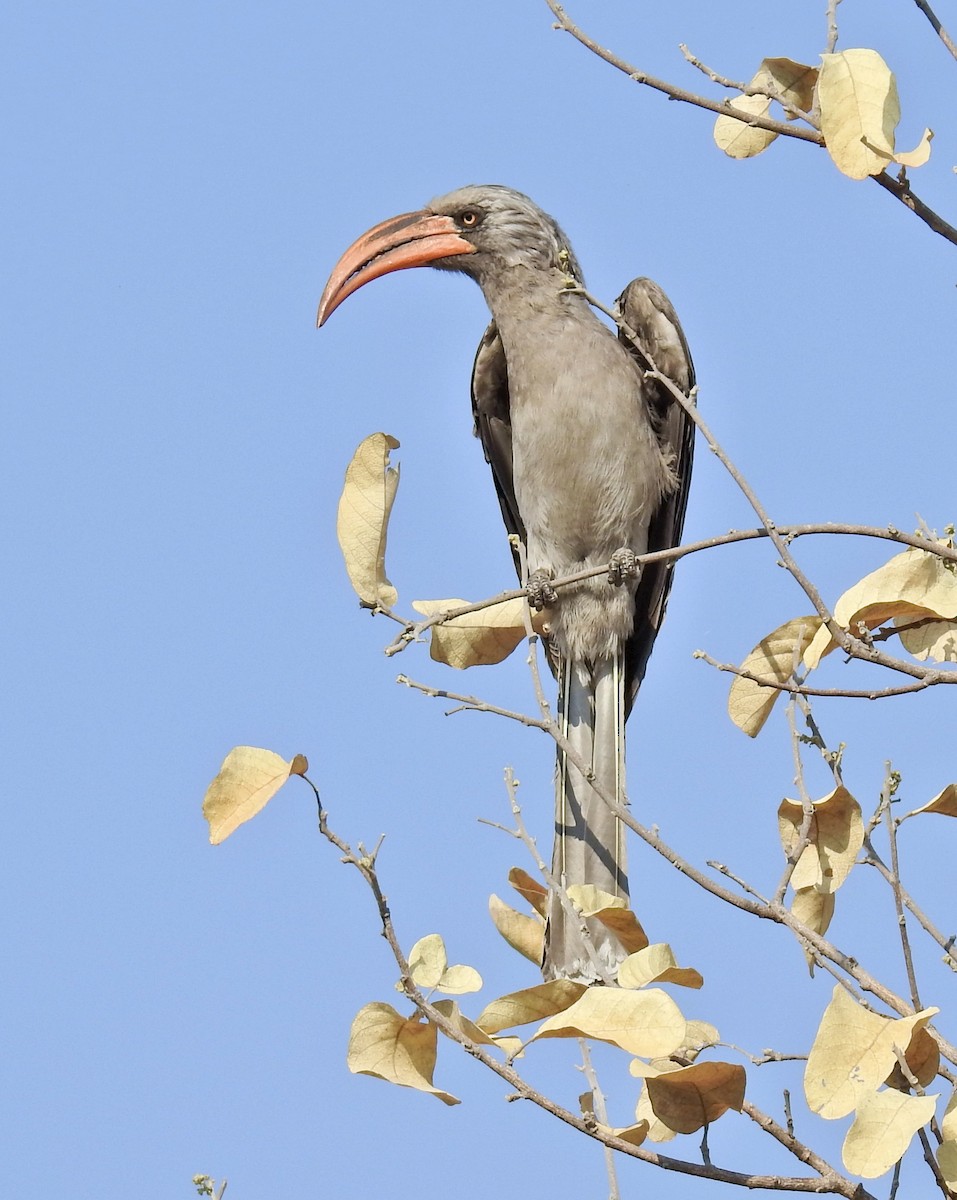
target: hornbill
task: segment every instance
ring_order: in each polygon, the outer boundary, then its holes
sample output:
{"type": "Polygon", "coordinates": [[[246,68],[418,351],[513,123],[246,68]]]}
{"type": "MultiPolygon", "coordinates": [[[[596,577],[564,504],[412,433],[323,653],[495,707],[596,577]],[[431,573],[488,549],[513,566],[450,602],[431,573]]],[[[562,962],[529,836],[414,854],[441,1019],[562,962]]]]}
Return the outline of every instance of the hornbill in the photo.
{"type": "MultiPolygon", "coordinates": [[[[624,803],[624,727],[662,621],[671,581],[671,564],[658,562],[636,569],[634,556],[676,545],[682,530],[692,463],[693,424],[648,370],[647,358],[687,395],[695,382],[687,344],[673,307],[658,285],[643,277],[632,281],[618,299],[619,313],[638,338],[646,359],[598,318],[576,287],[584,286],[580,267],[560,226],[527,197],[501,185],[464,187],[433,201],[424,209],[387,219],[361,236],[339,259],[321,297],[318,324],[364,283],[401,268],[427,266],[466,273],[480,285],[493,318],[478,348],[471,381],[475,427],[491,469],[506,527],[525,544],[531,603],[550,610],[546,643],[559,686],[559,722],[585,771],[559,750],[553,878],[563,885],[588,884],[628,900],[623,828],[590,782],[624,803]],[[550,580],[604,565],[609,573],[556,590],[550,580]]],[[[552,889],[548,905],[543,976],[611,983],[625,951],[615,935],[595,917],[584,920],[552,889]]]]}

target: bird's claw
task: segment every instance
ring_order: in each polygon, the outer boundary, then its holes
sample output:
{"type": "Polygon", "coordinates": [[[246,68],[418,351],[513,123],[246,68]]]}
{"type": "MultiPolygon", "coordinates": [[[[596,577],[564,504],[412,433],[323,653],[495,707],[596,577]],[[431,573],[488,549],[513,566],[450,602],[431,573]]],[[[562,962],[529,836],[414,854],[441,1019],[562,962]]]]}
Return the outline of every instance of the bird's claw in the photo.
{"type": "Polygon", "coordinates": [[[538,568],[530,574],[527,581],[526,590],[530,607],[539,611],[554,605],[557,600],[557,593],[551,582],[553,575],[547,568],[538,568]]]}
{"type": "Polygon", "coordinates": [[[640,567],[638,563],[636,554],[629,548],[623,547],[613,554],[609,564],[608,581],[615,586],[622,586],[627,579],[637,579],[640,574],[640,567]]]}

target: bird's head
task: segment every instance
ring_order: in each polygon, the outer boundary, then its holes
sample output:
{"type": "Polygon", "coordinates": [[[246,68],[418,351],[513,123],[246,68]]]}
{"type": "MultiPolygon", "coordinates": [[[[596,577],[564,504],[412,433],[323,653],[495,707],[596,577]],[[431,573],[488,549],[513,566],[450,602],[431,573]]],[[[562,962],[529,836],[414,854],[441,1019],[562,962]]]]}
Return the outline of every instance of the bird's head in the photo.
{"type": "Polygon", "coordinates": [[[461,271],[475,278],[483,287],[519,268],[582,281],[581,270],[559,225],[525,195],[501,185],[471,185],[437,198],[420,211],[399,215],[373,227],[354,242],[339,259],[327,283],[319,305],[318,320],[320,327],[340,303],[364,284],[387,273],[409,267],[429,266],[461,271]]]}

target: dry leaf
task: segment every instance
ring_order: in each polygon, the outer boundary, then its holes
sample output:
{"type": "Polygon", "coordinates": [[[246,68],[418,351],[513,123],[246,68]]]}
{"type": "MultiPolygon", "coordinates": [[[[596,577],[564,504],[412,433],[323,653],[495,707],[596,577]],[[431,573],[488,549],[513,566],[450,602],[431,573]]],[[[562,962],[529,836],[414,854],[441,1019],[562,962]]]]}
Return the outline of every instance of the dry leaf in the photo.
{"type": "Polygon", "coordinates": [[[399,482],[399,470],[389,466],[389,451],[399,447],[399,441],[384,433],[376,433],[366,438],[357,449],[346,471],[345,482],[338,506],[337,535],[351,584],[364,605],[391,607],[397,602],[397,592],[386,576],[385,559],[388,523],[399,482]]]}
{"type": "MultiPolygon", "coordinates": [[[[863,844],[864,828],[859,804],[844,787],[838,787],[826,796],[813,802],[814,813],[808,832],[808,843],[802,852],[791,877],[791,885],[796,891],[811,887],[823,892],[835,892],[845,881],[863,844]]],[[[779,832],[785,856],[789,856],[797,844],[804,817],[802,805],[797,801],[785,798],[778,809],[779,832]]]]}
{"type": "MultiPolygon", "coordinates": [[[[713,131],[714,142],[728,156],[738,160],[753,157],[764,151],[778,135],[774,132],[750,125],[729,115],[721,114],[716,119],[713,131]]],[[[765,95],[740,95],[729,102],[731,107],[749,116],[765,117],[769,115],[771,100],[765,95]]]]}
{"type": "Polygon", "coordinates": [[[957,1141],[957,1088],[950,1097],[941,1121],[941,1131],[945,1140],[950,1140],[957,1141]]]}
{"type": "Polygon", "coordinates": [[[203,804],[203,813],[209,825],[209,839],[212,844],[220,844],[238,827],[259,813],[292,774],[304,774],[308,767],[305,757],[298,754],[290,763],[271,750],[241,746],[230,751],[216,776],[207,789],[203,804]]]}
{"type": "Polygon", "coordinates": [[[855,179],[880,174],[894,155],[896,128],[900,118],[900,106],[895,77],[877,51],[866,49],[851,49],[841,53],[823,54],[817,91],[821,120],[821,129],[828,151],[838,168],[846,175],[855,179]]]}
{"type": "Polygon", "coordinates": [[[509,883],[530,905],[543,919],[547,915],[548,891],[546,887],[521,868],[516,867],[509,870],[508,879],[509,883]]]}
{"type": "Polygon", "coordinates": [[[537,965],[541,965],[544,949],[544,922],[537,916],[531,917],[521,913],[504,903],[500,898],[493,894],[489,901],[489,911],[496,928],[509,945],[537,965]]]}
{"type": "MultiPolygon", "coordinates": [[[[927,1088],[933,1081],[937,1075],[940,1063],[940,1053],[937,1041],[924,1027],[915,1030],[905,1051],[905,1059],[911,1074],[917,1079],[918,1085],[922,1088],[927,1088]]],[[[898,1061],[885,1081],[888,1086],[906,1092],[911,1086],[904,1074],[898,1061]]]]}
{"type": "Polygon", "coordinates": [[[852,999],[838,984],[820,1024],[805,1070],[805,1094],[809,1108],[826,1119],[840,1118],[858,1107],[864,1096],[875,1091],[888,1076],[896,1062],[895,1046],[908,1046],[915,1030],[924,1026],[940,1010],[931,1007],[907,1018],[889,1019],[869,1012],[852,999]]]}
{"type": "Polygon", "coordinates": [[[388,1004],[374,1002],[362,1008],[352,1023],[346,1062],[350,1071],[368,1075],[434,1095],[448,1105],[460,1103],[456,1097],[433,1086],[432,1079],[436,1058],[437,1027],[431,1022],[403,1018],[388,1004]]]}
{"type": "MultiPolygon", "coordinates": [[[[839,598],[833,610],[837,623],[855,636],[860,636],[860,625],[873,630],[892,618],[905,623],[926,617],[939,617],[949,622],[957,619],[957,572],[949,568],[939,556],[921,550],[911,549],[895,556],[882,566],[862,579],[839,598]]],[[[829,631],[821,626],[805,653],[804,660],[808,668],[816,667],[822,658],[838,646],[829,631]]]]}
{"type": "MultiPolygon", "coordinates": [[[[772,678],[782,683],[787,682],[793,674],[796,661],[800,665],[802,649],[810,643],[823,623],[817,614],[789,620],[770,633],[755,646],[741,665],[741,669],[762,677],[772,678]]],[[[731,686],[728,702],[728,711],[733,722],[749,736],[755,737],[763,727],[777,699],[783,693],[778,689],[759,685],[751,680],[736,676],[731,686]]]]}
{"type": "Polygon", "coordinates": [[[631,1053],[645,1058],[669,1055],[680,1045],[685,1033],[686,1021],[672,998],[659,989],[636,991],[597,986],[588,988],[574,1004],[544,1022],[530,1040],[553,1037],[588,1037],[614,1044],[631,1053]]]}
{"type": "MultiPolygon", "coordinates": [[[[527,637],[525,621],[527,601],[522,598],[513,598],[449,620],[431,628],[430,654],[432,659],[460,669],[478,665],[490,665],[503,661],[527,637]]],[[[468,605],[470,601],[454,599],[414,601],[412,607],[427,618],[468,605]]],[[[531,612],[532,627],[541,634],[547,622],[543,612],[531,612]]]]}
{"type": "Polygon", "coordinates": [[[586,991],[586,985],[569,980],[557,979],[530,988],[507,994],[489,1003],[474,1022],[489,1034],[551,1016],[568,1008],[586,991]]]}
{"type": "MultiPolygon", "coordinates": [[[[676,1135],[676,1131],[670,1127],[656,1115],[652,1107],[647,1086],[645,1084],[640,1092],[636,1107],[636,1119],[649,1125],[648,1138],[657,1143],[671,1141],[676,1135]]],[[[653,1065],[657,1077],[683,1069],[679,1064],[666,1060],[653,1065]]],[[[630,1065],[631,1073],[645,1079],[648,1065],[637,1060],[630,1065]]]]}
{"type": "MultiPolygon", "coordinates": [[[[814,102],[814,94],[819,72],[817,67],[797,62],[785,57],[765,58],[751,82],[753,87],[761,87],[766,84],[771,93],[805,112],[810,112],[814,102]]],[[[788,113],[788,119],[793,119],[788,113]]]]}
{"type": "Polygon", "coordinates": [[[624,959],[619,967],[617,979],[619,986],[627,988],[641,988],[652,982],[671,983],[696,989],[703,987],[703,977],[694,968],[679,968],[669,945],[660,943],[648,946],[624,959]]]}
{"type": "Polygon", "coordinates": [[[937,1149],[937,1162],[942,1176],[949,1187],[953,1190],[957,1190],[957,1140],[946,1140],[937,1149]]]}
{"type": "Polygon", "coordinates": [[[855,1119],[846,1136],[842,1153],[844,1165],[851,1173],[866,1178],[875,1178],[887,1172],[904,1154],[917,1130],[930,1121],[935,1109],[937,1096],[908,1096],[893,1090],[874,1092],[864,1097],[858,1106],[855,1119]]]}
{"type": "Polygon", "coordinates": [[[953,817],[957,817],[957,784],[951,784],[946,787],[924,806],[907,814],[908,817],[924,813],[935,813],[953,817]]]}
{"type": "Polygon", "coordinates": [[[632,1063],[631,1072],[645,1076],[645,1089],[652,1112],[669,1129],[677,1133],[691,1133],[715,1121],[729,1109],[740,1111],[744,1100],[747,1073],[742,1066],[723,1062],[704,1062],[673,1070],[662,1071],[652,1066],[632,1063]]]}
{"type": "MultiPolygon", "coordinates": [[[[835,910],[835,897],[833,892],[823,892],[814,887],[800,888],[794,893],[791,906],[793,916],[816,933],[823,935],[829,926],[835,910]]],[[[803,942],[802,949],[812,975],[817,961],[807,945],[803,942]]]]}
{"type": "Polygon", "coordinates": [[[639,951],[648,945],[648,938],[634,913],[628,908],[626,901],[592,885],[572,885],[567,888],[568,897],[583,916],[597,919],[616,935],[622,946],[629,954],[639,951]]]}
{"type": "Polygon", "coordinates": [[[431,934],[417,941],[410,952],[408,961],[412,980],[419,988],[436,989],[451,994],[464,994],[477,991],[482,987],[481,977],[472,967],[461,965],[449,967],[443,940],[439,934],[431,934]]]}
{"type": "Polygon", "coordinates": [[[501,1050],[510,1059],[522,1056],[522,1041],[516,1037],[491,1037],[461,1012],[457,1002],[453,1000],[438,1000],[433,1002],[433,1007],[444,1016],[462,1036],[477,1044],[488,1045],[501,1050]]]}

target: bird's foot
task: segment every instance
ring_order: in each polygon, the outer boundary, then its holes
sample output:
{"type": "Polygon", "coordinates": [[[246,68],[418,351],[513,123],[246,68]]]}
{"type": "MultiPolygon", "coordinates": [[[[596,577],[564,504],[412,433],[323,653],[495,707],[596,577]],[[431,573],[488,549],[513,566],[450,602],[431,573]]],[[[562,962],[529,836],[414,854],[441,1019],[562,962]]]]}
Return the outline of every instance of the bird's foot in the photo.
{"type": "Polygon", "coordinates": [[[613,554],[609,564],[608,581],[615,586],[622,586],[627,579],[637,579],[640,575],[640,567],[635,552],[624,546],[613,554]]]}
{"type": "Polygon", "coordinates": [[[529,575],[526,588],[530,607],[538,611],[554,605],[557,600],[557,593],[551,582],[553,574],[548,568],[538,568],[529,575]]]}

